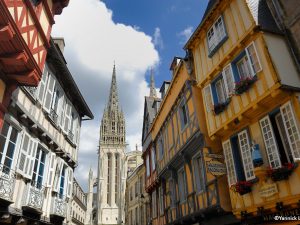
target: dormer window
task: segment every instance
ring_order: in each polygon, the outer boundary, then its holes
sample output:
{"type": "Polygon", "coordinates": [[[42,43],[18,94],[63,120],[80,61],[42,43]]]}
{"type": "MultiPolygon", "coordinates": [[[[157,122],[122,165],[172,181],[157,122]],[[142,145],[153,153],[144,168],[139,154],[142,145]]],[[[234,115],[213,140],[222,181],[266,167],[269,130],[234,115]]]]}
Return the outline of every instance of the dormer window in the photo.
{"type": "Polygon", "coordinates": [[[223,43],[227,38],[226,30],[225,27],[224,23],[223,18],[224,17],[220,16],[208,31],[207,34],[207,38],[209,53],[209,57],[213,57],[212,56],[216,51],[223,43]]]}

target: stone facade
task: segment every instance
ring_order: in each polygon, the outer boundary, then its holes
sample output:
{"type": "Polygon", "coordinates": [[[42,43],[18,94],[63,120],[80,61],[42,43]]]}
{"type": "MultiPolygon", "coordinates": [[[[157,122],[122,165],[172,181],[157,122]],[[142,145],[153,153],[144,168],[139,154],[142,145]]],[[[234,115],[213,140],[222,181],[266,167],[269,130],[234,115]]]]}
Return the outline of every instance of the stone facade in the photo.
{"type": "Polygon", "coordinates": [[[124,210],[125,200],[125,193],[127,170],[125,150],[126,146],[125,137],[125,119],[122,111],[119,106],[116,78],[116,70],[114,65],[108,105],[104,111],[100,131],[100,140],[98,169],[97,188],[97,224],[122,224],[125,220],[124,210]]]}
{"type": "Polygon", "coordinates": [[[71,224],[74,225],[83,225],[86,217],[87,206],[86,201],[86,195],[79,184],[75,178],[74,177],[73,184],[73,196],[71,204],[71,216],[72,220],[71,224]]]}

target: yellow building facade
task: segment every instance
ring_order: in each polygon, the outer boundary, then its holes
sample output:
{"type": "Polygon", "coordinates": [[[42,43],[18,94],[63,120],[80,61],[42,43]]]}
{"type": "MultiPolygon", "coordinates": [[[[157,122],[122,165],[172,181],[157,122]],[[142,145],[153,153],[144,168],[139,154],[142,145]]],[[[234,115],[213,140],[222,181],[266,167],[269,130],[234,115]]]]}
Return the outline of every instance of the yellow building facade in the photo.
{"type": "Polygon", "coordinates": [[[208,172],[210,157],[214,153],[209,146],[215,146],[214,142],[209,139],[205,124],[200,122],[205,116],[201,101],[197,100],[201,98],[201,93],[200,89],[193,85],[193,75],[189,74],[188,69],[189,59],[175,57],[171,65],[172,75],[171,83],[165,81],[161,89],[162,99],[159,109],[151,125],[150,130],[152,141],[152,148],[155,153],[155,170],[157,174],[157,184],[150,194],[151,202],[151,222],[153,225],[174,224],[235,224],[237,221],[231,212],[231,206],[227,186],[226,176],[217,177],[208,172]]]}
{"type": "Polygon", "coordinates": [[[223,153],[227,174],[227,187],[230,195],[232,211],[237,218],[251,224],[265,224],[269,223],[294,224],[296,221],[282,220],[280,216],[290,217],[300,215],[299,207],[300,193],[300,171],[298,164],[300,157],[300,138],[299,127],[300,113],[299,96],[300,78],[284,38],[277,27],[267,6],[265,1],[243,0],[232,0],[224,1],[210,0],[202,21],[185,46],[186,50],[193,56],[194,71],[196,85],[202,94],[200,100],[205,110],[205,116],[200,118],[199,124],[206,123],[209,139],[220,144],[213,147],[214,151],[223,153]]]}

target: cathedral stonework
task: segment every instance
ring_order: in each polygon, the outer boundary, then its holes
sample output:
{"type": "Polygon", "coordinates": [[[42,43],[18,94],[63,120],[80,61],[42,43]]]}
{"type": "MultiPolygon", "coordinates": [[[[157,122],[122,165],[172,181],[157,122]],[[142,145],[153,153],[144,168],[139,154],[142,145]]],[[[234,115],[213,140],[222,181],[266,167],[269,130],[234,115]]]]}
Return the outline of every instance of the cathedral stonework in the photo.
{"type": "Polygon", "coordinates": [[[96,216],[96,224],[101,225],[124,224],[125,222],[124,208],[125,202],[125,192],[127,172],[127,166],[125,150],[126,146],[125,133],[125,120],[124,115],[119,105],[118,94],[116,79],[116,70],[114,65],[112,76],[109,99],[108,103],[104,110],[103,117],[101,121],[100,133],[98,167],[97,189],[96,216]]]}

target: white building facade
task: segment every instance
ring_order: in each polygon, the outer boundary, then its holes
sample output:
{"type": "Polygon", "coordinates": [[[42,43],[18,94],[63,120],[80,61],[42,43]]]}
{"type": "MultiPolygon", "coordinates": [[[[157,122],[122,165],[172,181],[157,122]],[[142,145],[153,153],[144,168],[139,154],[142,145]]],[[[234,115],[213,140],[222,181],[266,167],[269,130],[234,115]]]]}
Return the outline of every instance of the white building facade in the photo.
{"type": "Polygon", "coordinates": [[[72,225],[84,225],[85,223],[87,208],[87,197],[86,195],[79,184],[75,178],[74,177],[73,184],[73,196],[72,200],[71,209],[72,225]]]}
{"type": "MultiPolygon", "coordinates": [[[[0,224],[36,224],[53,224],[58,225],[64,223],[70,224],[70,208],[72,196],[73,176],[74,169],[77,164],[77,156],[79,144],[81,123],[83,118],[92,119],[93,115],[82,96],[69,71],[62,54],[63,48],[59,48],[52,39],[42,79],[37,88],[26,87],[17,89],[13,94],[11,104],[5,117],[4,125],[0,135],[0,224]]],[[[63,44],[63,39],[55,41],[63,44]]]]}

